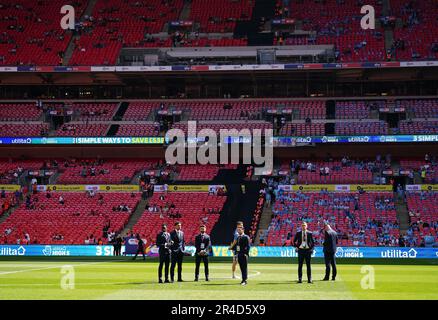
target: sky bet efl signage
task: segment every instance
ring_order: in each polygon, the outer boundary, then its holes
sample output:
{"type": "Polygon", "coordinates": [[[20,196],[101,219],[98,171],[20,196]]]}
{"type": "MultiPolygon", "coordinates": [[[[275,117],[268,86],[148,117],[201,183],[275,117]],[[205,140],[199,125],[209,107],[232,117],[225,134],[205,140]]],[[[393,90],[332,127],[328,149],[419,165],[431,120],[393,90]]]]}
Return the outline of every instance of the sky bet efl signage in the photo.
{"type": "MultiPolygon", "coordinates": [[[[0,256],[48,256],[46,257],[55,256],[113,256],[113,247],[109,245],[100,246],[88,245],[29,245],[25,246],[15,245],[0,245],[0,256]]],[[[395,259],[438,259],[438,248],[409,248],[387,247],[338,247],[336,255],[339,258],[372,258],[395,259]]],[[[263,257],[284,258],[294,258],[298,256],[293,247],[251,247],[250,254],[251,258],[263,257]]],[[[212,251],[214,257],[231,257],[233,253],[224,246],[213,246],[212,251]]],[[[322,247],[316,247],[313,257],[324,258],[322,247]]],[[[194,247],[189,246],[185,248],[188,254],[194,255],[194,247]]],[[[156,256],[153,254],[147,254],[151,256],[156,256]]],[[[157,253],[152,250],[151,253],[157,253]]],[[[123,247],[122,252],[125,251],[123,247]]]]}

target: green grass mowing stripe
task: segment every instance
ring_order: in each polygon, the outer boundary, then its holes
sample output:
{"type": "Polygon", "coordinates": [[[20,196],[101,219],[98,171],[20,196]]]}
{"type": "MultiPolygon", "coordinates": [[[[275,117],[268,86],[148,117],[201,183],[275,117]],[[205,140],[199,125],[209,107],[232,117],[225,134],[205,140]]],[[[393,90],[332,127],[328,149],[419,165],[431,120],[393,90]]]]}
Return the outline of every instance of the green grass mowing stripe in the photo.
{"type": "MultiPolygon", "coordinates": [[[[362,290],[360,283],[364,274],[360,273],[361,265],[339,265],[339,276],[336,282],[327,282],[317,281],[312,285],[306,283],[300,284],[295,283],[297,264],[249,264],[250,277],[248,287],[239,286],[240,280],[231,280],[231,264],[212,262],[211,267],[211,283],[202,281],[203,270],[201,267],[201,282],[193,283],[194,263],[184,263],[183,277],[187,282],[161,285],[157,283],[157,263],[103,262],[92,264],[65,261],[54,263],[41,264],[5,261],[0,263],[0,270],[10,270],[11,266],[28,269],[21,272],[0,275],[0,299],[190,299],[241,299],[244,291],[246,299],[438,299],[438,269],[434,266],[405,265],[401,266],[391,265],[374,265],[376,285],[374,290],[362,290]],[[60,286],[61,277],[60,268],[64,265],[74,265],[76,278],[74,290],[63,290],[60,286]]],[[[320,280],[324,274],[324,266],[320,264],[313,264],[313,280],[320,280]]]]}

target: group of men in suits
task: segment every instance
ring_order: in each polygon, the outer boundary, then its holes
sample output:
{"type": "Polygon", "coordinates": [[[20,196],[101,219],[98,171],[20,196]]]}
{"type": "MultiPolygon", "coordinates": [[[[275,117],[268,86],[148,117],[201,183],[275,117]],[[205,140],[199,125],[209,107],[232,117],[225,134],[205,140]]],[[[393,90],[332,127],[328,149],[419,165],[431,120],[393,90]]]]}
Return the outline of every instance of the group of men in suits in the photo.
{"type": "MultiPolygon", "coordinates": [[[[162,275],[163,267],[164,266],[165,279],[164,283],[174,282],[175,274],[175,267],[177,266],[178,277],[177,282],[183,282],[182,275],[182,266],[185,253],[185,244],[184,233],[181,229],[181,222],[176,222],[174,226],[174,230],[168,234],[167,225],[163,224],[162,226],[162,230],[157,236],[156,244],[159,249],[159,266],[158,273],[159,283],[163,283],[162,275]],[[170,282],[169,279],[169,264],[170,266],[170,282]]],[[[211,246],[211,241],[209,236],[206,232],[206,226],[202,225],[200,228],[200,232],[195,238],[195,256],[196,260],[195,275],[195,281],[198,281],[199,277],[200,262],[204,262],[205,277],[206,281],[209,281],[209,276],[208,257],[211,246]]]]}
{"type": "MultiPolygon", "coordinates": [[[[315,245],[312,232],[307,230],[307,223],[303,221],[302,223],[301,230],[296,233],[293,242],[298,254],[298,283],[302,283],[302,272],[304,261],[306,262],[307,277],[308,283],[312,283],[311,259],[315,245]]],[[[337,248],[337,234],[327,222],[324,227],[324,236],[323,249],[326,268],[323,281],[328,281],[330,277],[331,268],[332,270],[332,280],[334,281],[337,275],[336,260],[335,256],[337,248]]]]}
{"type": "MultiPolygon", "coordinates": [[[[165,270],[165,283],[174,282],[175,271],[175,267],[178,266],[178,282],[183,282],[182,277],[182,270],[183,258],[185,254],[185,241],[180,222],[175,222],[174,229],[170,234],[167,230],[167,225],[162,224],[162,231],[158,234],[156,243],[159,249],[159,268],[158,273],[159,283],[163,283],[162,276],[163,266],[165,270]],[[169,279],[169,264],[170,266],[170,282],[169,279]]],[[[301,230],[297,232],[293,240],[293,244],[298,254],[298,283],[302,283],[302,270],[305,261],[306,264],[308,283],[312,283],[311,258],[314,251],[315,243],[313,237],[313,233],[307,230],[307,223],[303,221],[301,226],[301,230]]],[[[241,285],[247,285],[248,273],[248,263],[250,247],[250,237],[244,233],[243,222],[238,222],[235,233],[234,239],[229,249],[233,251],[233,264],[232,266],[233,278],[235,278],[235,271],[238,263],[242,274],[241,285]]],[[[206,232],[206,225],[200,226],[200,232],[195,238],[195,281],[199,280],[200,265],[203,261],[205,274],[205,280],[209,282],[209,262],[208,258],[211,247],[211,241],[209,236],[206,232]]],[[[325,276],[323,281],[328,281],[332,271],[332,281],[336,279],[337,272],[335,255],[337,247],[337,234],[327,222],[324,227],[324,236],[323,249],[326,268],[325,276]]]]}

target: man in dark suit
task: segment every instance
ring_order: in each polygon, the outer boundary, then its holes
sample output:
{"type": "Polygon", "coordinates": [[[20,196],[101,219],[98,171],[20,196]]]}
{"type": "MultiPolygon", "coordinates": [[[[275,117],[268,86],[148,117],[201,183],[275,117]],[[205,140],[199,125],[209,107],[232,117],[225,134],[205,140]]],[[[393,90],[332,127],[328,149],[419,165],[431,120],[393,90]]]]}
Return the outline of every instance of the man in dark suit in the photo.
{"type": "Polygon", "coordinates": [[[162,278],[162,274],[163,266],[165,266],[165,283],[169,283],[169,269],[171,253],[170,247],[172,243],[170,235],[167,231],[167,225],[163,223],[162,227],[162,231],[157,235],[157,239],[156,244],[159,249],[159,266],[158,273],[159,283],[163,283],[162,278]]]}
{"type": "Polygon", "coordinates": [[[325,276],[323,281],[328,281],[330,277],[330,270],[332,267],[332,280],[334,281],[336,277],[337,273],[336,263],[336,259],[335,255],[337,250],[337,233],[333,230],[329,224],[325,224],[324,238],[323,247],[324,256],[326,268],[325,276]]]}
{"type": "Polygon", "coordinates": [[[304,261],[306,261],[306,265],[307,273],[308,283],[313,283],[312,279],[311,270],[311,258],[314,248],[314,242],[313,237],[311,232],[307,230],[307,223],[303,221],[302,224],[302,229],[296,233],[293,243],[298,253],[298,283],[302,283],[302,270],[304,261]]]}
{"type": "Polygon", "coordinates": [[[242,278],[241,285],[247,285],[248,271],[248,262],[250,246],[250,240],[249,236],[245,235],[243,227],[237,227],[238,236],[231,248],[231,250],[235,250],[237,254],[238,263],[241,270],[242,278]]]}
{"type": "Polygon", "coordinates": [[[171,254],[171,268],[170,272],[171,278],[171,282],[174,282],[174,275],[175,267],[178,263],[178,282],[183,282],[182,277],[182,266],[185,248],[184,234],[181,229],[181,223],[176,221],[175,225],[175,229],[170,234],[172,242],[171,249],[172,253],[171,254]]]}
{"type": "Polygon", "coordinates": [[[145,258],[145,244],[143,240],[141,238],[140,234],[137,234],[136,237],[138,243],[137,246],[137,250],[135,255],[133,259],[133,260],[137,260],[136,259],[139,253],[142,254],[143,258],[143,260],[147,260],[145,258]]]}
{"type": "Polygon", "coordinates": [[[206,232],[206,225],[202,225],[200,228],[200,234],[195,237],[195,246],[196,250],[195,257],[196,262],[195,273],[195,281],[198,281],[201,261],[204,263],[205,277],[206,281],[209,281],[209,264],[208,257],[210,249],[211,243],[210,237],[206,232]]]}

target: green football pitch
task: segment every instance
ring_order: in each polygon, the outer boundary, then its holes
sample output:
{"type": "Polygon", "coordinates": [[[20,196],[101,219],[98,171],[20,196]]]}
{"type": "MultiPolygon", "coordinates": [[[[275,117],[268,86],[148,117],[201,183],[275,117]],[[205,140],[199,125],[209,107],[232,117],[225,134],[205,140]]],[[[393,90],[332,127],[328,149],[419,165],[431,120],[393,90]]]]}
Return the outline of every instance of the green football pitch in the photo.
{"type": "Polygon", "coordinates": [[[141,299],[192,300],[211,299],[242,300],[242,291],[246,299],[283,299],[287,300],[312,299],[438,299],[438,265],[380,265],[338,264],[339,274],[337,281],[322,282],[325,267],[321,264],[313,264],[313,274],[314,284],[296,283],[296,264],[274,263],[252,263],[249,267],[249,281],[246,287],[239,286],[239,279],[231,279],[231,262],[211,262],[210,282],[205,282],[202,276],[199,282],[193,282],[194,263],[189,261],[184,264],[183,273],[184,283],[157,284],[157,263],[138,261],[66,261],[35,260],[33,261],[0,261],[0,299],[141,299]]]}

